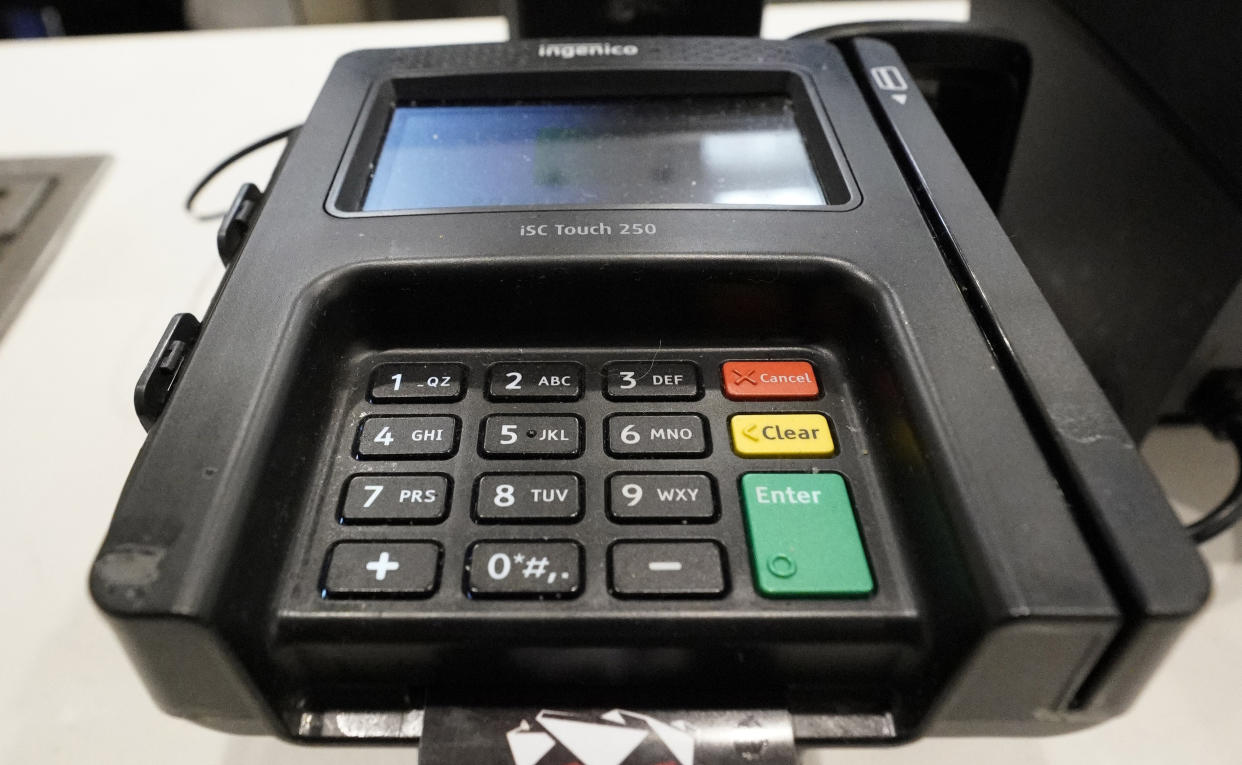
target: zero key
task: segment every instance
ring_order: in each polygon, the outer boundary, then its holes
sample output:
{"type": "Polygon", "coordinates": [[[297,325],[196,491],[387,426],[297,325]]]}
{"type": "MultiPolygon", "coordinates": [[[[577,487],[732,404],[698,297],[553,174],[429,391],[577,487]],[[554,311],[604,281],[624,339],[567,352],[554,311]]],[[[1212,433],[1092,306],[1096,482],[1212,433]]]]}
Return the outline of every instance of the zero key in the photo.
{"type": "Polygon", "coordinates": [[[470,598],[573,598],[581,592],[583,550],[578,542],[567,540],[518,540],[489,540],[476,542],[467,550],[466,575],[466,589],[470,598]]]}

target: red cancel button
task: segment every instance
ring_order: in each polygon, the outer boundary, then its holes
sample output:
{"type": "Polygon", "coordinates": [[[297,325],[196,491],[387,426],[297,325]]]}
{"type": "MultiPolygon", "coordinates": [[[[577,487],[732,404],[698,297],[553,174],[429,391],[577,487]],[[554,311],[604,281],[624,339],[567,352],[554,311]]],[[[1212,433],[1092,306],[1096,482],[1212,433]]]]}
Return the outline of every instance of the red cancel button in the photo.
{"type": "Polygon", "coordinates": [[[731,361],[723,364],[722,371],[725,396],[738,400],[757,399],[807,399],[819,397],[819,389],[814,370],[810,363],[803,361],[731,361]]]}

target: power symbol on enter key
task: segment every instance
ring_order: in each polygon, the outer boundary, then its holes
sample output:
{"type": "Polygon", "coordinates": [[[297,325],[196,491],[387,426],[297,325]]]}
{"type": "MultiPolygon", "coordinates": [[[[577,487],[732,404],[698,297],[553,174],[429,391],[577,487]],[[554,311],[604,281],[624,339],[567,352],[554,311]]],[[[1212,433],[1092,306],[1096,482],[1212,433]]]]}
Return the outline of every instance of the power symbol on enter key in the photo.
{"type": "Polygon", "coordinates": [[[790,556],[783,554],[777,554],[772,556],[768,559],[767,566],[769,572],[782,579],[787,579],[793,576],[797,573],[797,567],[795,561],[790,556]]]}

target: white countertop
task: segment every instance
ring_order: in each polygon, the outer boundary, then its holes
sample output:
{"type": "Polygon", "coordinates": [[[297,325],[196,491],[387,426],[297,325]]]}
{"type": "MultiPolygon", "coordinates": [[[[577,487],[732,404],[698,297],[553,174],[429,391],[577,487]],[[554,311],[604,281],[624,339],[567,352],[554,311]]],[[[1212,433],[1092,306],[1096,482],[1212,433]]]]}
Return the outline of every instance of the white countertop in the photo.
{"type": "MultiPolygon", "coordinates": [[[[86,593],[86,576],[144,433],[131,409],[132,386],[171,314],[189,310],[201,316],[223,272],[213,247],[216,222],[196,222],[180,209],[187,190],[214,163],[252,140],[303,120],[334,59],[350,49],[503,40],[508,32],[502,19],[468,20],[175,34],[0,43],[0,157],[105,153],[113,159],[47,274],[0,344],[0,461],[6,524],[0,536],[0,656],[0,761],[8,763],[379,763],[414,762],[410,748],[298,747],[269,738],[228,736],[159,713],[86,593]]],[[[806,753],[807,763],[1183,763],[1237,765],[1242,759],[1242,538],[1236,530],[1205,547],[1217,586],[1212,604],[1185,634],[1130,714],[1085,732],[1045,739],[931,739],[892,749],[839,749],[806,753]]],[[[1220,498],[1232,477],[1232,451],[1193,431],[1164,431],[1145,448],[1163,478],[1200,506],[1220,498]]],[[[966,6],[960,2],[838,3],[769,8],[764,35],[775,38],[838,21],[897,16],[964,18],[966,6]]],[[[202,209],[223,209],[242,180],[265,182],[276,153],[269,150],[218,180],[200,202],[202,209]]]]}

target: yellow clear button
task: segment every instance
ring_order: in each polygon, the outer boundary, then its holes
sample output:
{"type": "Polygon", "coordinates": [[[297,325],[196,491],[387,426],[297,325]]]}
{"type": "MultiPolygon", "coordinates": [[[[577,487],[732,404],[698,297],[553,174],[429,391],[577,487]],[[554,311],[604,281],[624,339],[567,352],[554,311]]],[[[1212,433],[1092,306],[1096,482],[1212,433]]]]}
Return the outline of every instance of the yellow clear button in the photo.
{"type": "Polygon", "coordinates": [[[735,414],[730,420],[730,430],[733,449],[736,454],[746,457],[829,457],[836,451],[827,418],[823,414],[735,414]]]}

